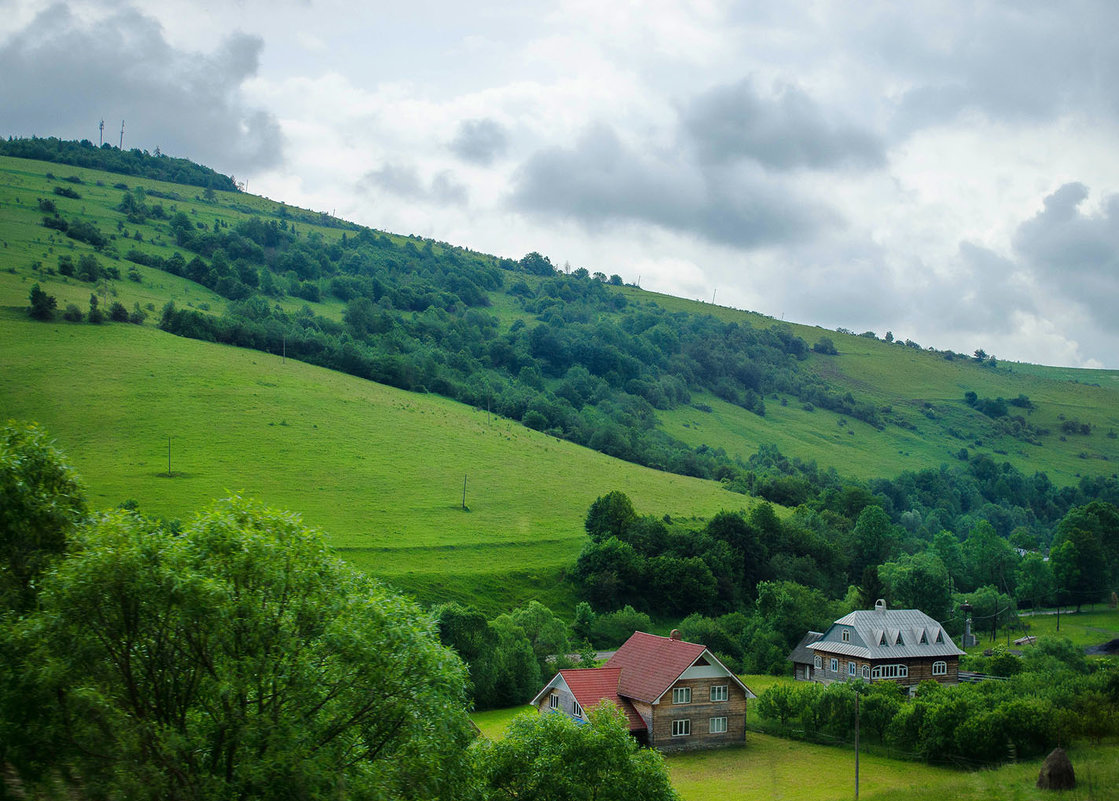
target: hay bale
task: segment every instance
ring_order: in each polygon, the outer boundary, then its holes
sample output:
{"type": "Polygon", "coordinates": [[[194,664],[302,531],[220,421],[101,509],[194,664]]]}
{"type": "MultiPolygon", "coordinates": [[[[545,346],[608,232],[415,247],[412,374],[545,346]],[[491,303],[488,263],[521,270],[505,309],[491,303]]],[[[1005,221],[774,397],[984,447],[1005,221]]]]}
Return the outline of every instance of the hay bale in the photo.
{"type": "Polygon", "coordinates": [[[1064,749],[1057,747],[1046,757],[1037,781],[1038,789],[1059,790],[1075,789],[1076,781],[1074,770],[1070,760],[1064,749]]]}

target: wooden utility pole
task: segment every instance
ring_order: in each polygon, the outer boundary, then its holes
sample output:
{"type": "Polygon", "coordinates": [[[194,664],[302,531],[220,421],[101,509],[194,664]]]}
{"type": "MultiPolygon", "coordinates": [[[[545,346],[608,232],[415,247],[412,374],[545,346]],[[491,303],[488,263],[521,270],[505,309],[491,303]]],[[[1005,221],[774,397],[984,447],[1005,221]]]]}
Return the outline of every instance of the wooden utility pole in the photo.
{"type": "Polygon", "coordinates": [[[168,439],[168,477],[170,478],[172,475],[171,452],[171,437],[169,434],[168,439]]]}
{"type": "Polygon", "coordinates": [[[856,801],[858,801],[859,795],[859,744],[860,722],[860,694],[856,689],[855,698],[855,792],[854,796],[856,801]]]}
{"type": "Polygon", "coordinates": [[[465,499],[466,501],[467,478],[467,475],[464,473],[463,491],[462,498],[462,509],[465,510],[466,508],[465,499]]]}

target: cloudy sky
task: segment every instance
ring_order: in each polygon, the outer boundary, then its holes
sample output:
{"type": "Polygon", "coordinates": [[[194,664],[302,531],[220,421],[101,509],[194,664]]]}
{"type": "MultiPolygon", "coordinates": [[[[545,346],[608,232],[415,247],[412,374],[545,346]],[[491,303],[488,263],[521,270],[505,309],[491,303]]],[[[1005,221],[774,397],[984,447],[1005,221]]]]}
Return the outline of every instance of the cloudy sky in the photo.
{"type": "Polygon", "coordinates": [[[1050,364],[1119,368],[1119,47],[1119,2],[769,2],[579,0],[498,2],[289,0],[108,0],[62,3],[0,0],[0,132],[93,139],[102,117],[112,143],[125,119],[124,145],[191,157],[248,183],[249,191],[391,231],[418,234],[514,258],[536,249],[556,262],[621,276],[644,287],[827,327],[892,333],[931,346],[1050,364]]]}

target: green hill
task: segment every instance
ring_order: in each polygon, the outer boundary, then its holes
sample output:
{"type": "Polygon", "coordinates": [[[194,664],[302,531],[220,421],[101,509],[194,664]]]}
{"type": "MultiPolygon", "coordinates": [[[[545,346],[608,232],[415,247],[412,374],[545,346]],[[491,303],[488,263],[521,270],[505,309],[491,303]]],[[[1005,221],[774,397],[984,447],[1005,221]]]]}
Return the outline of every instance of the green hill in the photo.
{"type": "Polygon", "coordinates": [[[424,240],[373,231],[258,197],[55,163],[0,156],[0,415],[41,421],[53,432],[103,505],[134,499],[146,511],[174,518],[225,492],[240,491],[299,512],[329,533],[348,558],[420,594],[480,601],[493,608],[536,596],[566,607],[568,591],[551,589],[582,546],[582,518],[595,496],[621,488],[643,513],[704,516],[757,503],[724,487],[749,488],[775,470],[753,458],[762,445],[843,477],[868,480],[987,456],[1068,487],[1087,477],[1114,477],[1119,456],[1119,371],[1084,371],[1002,363],[778,321],[760,315],[641,291],[602,276],[558,274],[536,254],[516,262],[424,240]],[[65,323],[60,314],[69,303],[86,315],[93,293],[100,308],[146,316],[142,325],[65,323]],[[39,323],[27,317],[29,291],[36,283],[59,304],[55,322],[39,323]],[[167,436],[171,437],[172,476],[167,478],[167,436]],[[236,349],[196,338],[250,345],[236,349]],[[461,510],[464,475],[469,512],[461,510]]]}

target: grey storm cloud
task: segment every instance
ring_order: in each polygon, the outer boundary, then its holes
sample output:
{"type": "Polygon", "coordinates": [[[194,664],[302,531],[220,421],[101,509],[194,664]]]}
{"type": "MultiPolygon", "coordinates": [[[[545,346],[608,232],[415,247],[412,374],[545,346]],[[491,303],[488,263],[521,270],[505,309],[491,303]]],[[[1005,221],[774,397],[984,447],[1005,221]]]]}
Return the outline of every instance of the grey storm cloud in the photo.
{"type": "Polygon", "coordinates": [[[497,121],[490,119],[476,119],[461,122],[450,145],[451,150],[462,159],[485,166],[491,164],[498,158],[504,155],[508,147],[508,136],[506,130],[497,121]]]}
{"type": "Polygon", "coordinates": [[[1064,4],[1030,4],[1028,14],[1018,2],[968,3],[953,8],[897,6],[896,16],[869,27],[873,40],[867,43],[868,52],[878,52],[884,59],[883,67],[911,86],[898,103],[896,123],[903,130],[946,124],[963,111],[978,110],[994,118],[1013,121],[1048,119],[1061,114],[1085,111],[1115,116],[1119,109],[1114,87],[1119,79],[1119,51],[1107,33],[1119,27],[1119,4],[1086,0],[1071,7],[1064,4]],[[953,15],[952,36],[945,36],[945,15],[953,15]]]}
{"type": "Polygon", "coordinates": [[[158,22],[129,7],[91,23],[77,17],[63,4],[56,4],[39,13],[27,27],[10,38],[0,49],[0,96],[4,126],[9,134],[70,137],[98,140],[98,120],[105,118],[107,143],[118,143],[120,120],[125,120],[124,144],[188,157],[227,172],[244,172],[278,163],[282,156],[282,137],[278,123],[270,113],[249,107],[240,92],[243,82],[257,73],[262,42],[259,38],[237,33],[229,36],[210,54],[181,51],[169,45],[158,22]]]}
{"type": "Polygon", "coordinates": [[[448,171],[437,173],[429,183],[423,180],[417,168],[411,165],[387,164],[379,169],[366,173],[358,183],[359,188],[366,191],[383,191],[408,200],[430,202],[439,205],[466,205],[469,193],[464,185],[455,180],[454,175],[448,171]]]}
{"type": "Polygon", "coordinates": [[[714,88],[694,98],[683,110],[681,125],[703,160],[710,162],[724,162],[739,159],[751,159],[770,169],[787,170],[802,168],[829,169],[845,166],[860,167],[878,167],[885,163],[884,144],[878,137],[841,119],[838,115],[825,112],[821,105],[795,86],[785,85],[772,96],[763,96],[750,78],[737,83],[714,88]]]}
{"type": "Polygon", "coordinates": [[[1080,183],[1067,183],[1045,198],[1043,209],[1034,217],[1022,223],[1017,229],[1013,243],[1017,255],[1050,290],[1081,304],[1089,310],[1098,325],[1112,331],[1119,331],[1119,316],[1115,315],[1114,299],[1119,296],[1119,194],[1105,198],[1099,214],[1084,214],[1080,208],[1088,196],[1088,188],[1080,183]]]}
{"type": "Polygon", "coordinates": [[[617,222],[642,222],[693,235],[720,244],[746,248],[759,247],[813,236],[820,228],[836,223],[836,215],[799,198],[758,170],[722,168],[709,171],[677,159],[670,160],[638,155],[626,147],[611,128],[598,124],[587,131],[571,148],[552,147],[534,154],[519,169],[509,201],[516,210],[572,218],[591,228],[617,222]]]}

